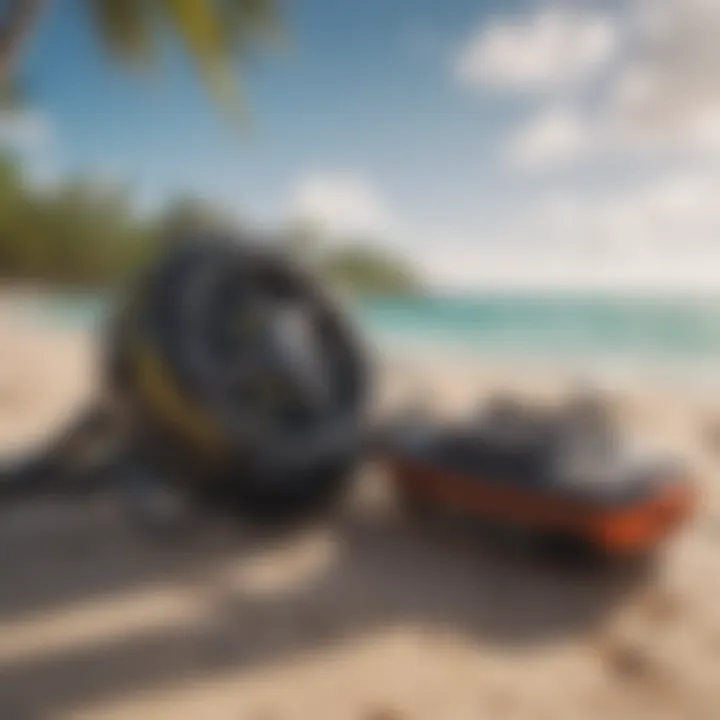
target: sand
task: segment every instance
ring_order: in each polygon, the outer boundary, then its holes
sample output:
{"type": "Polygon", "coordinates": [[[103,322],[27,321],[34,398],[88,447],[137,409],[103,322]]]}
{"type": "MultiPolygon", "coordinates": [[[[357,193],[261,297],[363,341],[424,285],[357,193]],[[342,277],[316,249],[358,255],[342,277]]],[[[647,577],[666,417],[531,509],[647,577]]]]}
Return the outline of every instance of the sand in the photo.
{"type": "MultiPolygon", "coordinates": [[[[536,561],[521,547],[492,545],[457,529],[420,527],[396,508],[378,468],[364,468],[349,500],[337,514],[314,526],[267,538],[250,528],[202,522],[189,537],[171,543],[147,536],[130,526],[113,496],[67,502],[36,500],[0,511],[0,718],[142,718],[247,720],[428,720],[636,718],[717,719],[720,699],[720,491],[716,478],[720,456],[711,439],[720,410],[712,397],[637,385],[611,388],[630,426],[640,428],[685,458],[698,475],[704,501],[694,522],[666,548],[651,567],[593,574],[536,561]]],[[[15,453],[43,439],[93,393],[96,345],[84,334],[36,327],[9,311],[0,303],[0,448],[15,453]]],[[[573,378],[530,368],[479,368],[470,363],[398,357],[381,361],[384,409],[396,407],[422,388],[425,402],[437,412],[452,412],[499,388],[549,400],[567,390],[573,378]]]]}

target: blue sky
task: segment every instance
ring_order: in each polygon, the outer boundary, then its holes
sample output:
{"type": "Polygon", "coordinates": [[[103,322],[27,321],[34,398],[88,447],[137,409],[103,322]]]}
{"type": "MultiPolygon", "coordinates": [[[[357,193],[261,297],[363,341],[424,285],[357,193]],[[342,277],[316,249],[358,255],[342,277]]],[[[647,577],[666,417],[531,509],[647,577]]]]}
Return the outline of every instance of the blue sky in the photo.
{"type": "Polygon", "coordinates": [[[217,114],[179,53],[169,53],[161,72],[144,77],[121,72],[97,46],[79,2],[58,3],[34,44],[26,71],[34,104],[53,122],[53,147],[44,148],[48,164],[55,162],[62,171],[98,170],[129,179],[142,194],[156,199],[185,187],[245,208],[252,214],[278,212],[293,179],[316,167],[345,168],[382,179],[399,204],[422,208],[432,197],[442,204],[468,202],[467,180],[482,184],[474,171],[484,156],[483,139],[500,118],[477,107],[476,99],[461,94],[447,79],[453,46],[469,26],[483,16],[482,2],[450,2],[443,8],[428,0],[373,0],[362,3],[346,0],[313,0],[288,4],[287,21],[290,46],[279,53],[262,55],[250,68],[244,85],[250,110],[249,126],[239,133],[217,114]]]}
{"type": "Polygon", "coordinates": [[[215,110],[181,53],[170,47],[159,70],[144,76],[120,70],[98,47],[79,0],[56,2],[34,41],[22,71],[32,100],[35,131],[19,138],[28,163],[40,180],[79,171],[128,183],[144,208],[180,192],[193,191],[253,220],[278,224],[302,215],[319,220],[335,235],[374,237],[412,255],[438,284],[452,286],[547,285],[655,286],[713,284],[704,256],[720,219],[713,211],[717,177],[713,160],[720,139],[717,88],[681,94],[685,118],[666,112],[686,83],[663,81],[673,73],[653,37],[690,55],[703,39],[679,33],[685,16],[719,30],[720,16],[706,0],[671,1],[634,0],[627,3],[535,0],[307,0],[285,3],[289,46],[281,52],[260,55],[246,71],[245,93],[250,110],[249,126],[239,133],[215,110]],[[680,241],[693,231],[703,262],[689,261],[680,241]],[[646,104],[663,122],[632,124],[646,104]],[[661,226],[674,228],[654,242],[659,213],[661,226]],[[696,206],[681,199],[686,196],[709,198],[696,206]]]}

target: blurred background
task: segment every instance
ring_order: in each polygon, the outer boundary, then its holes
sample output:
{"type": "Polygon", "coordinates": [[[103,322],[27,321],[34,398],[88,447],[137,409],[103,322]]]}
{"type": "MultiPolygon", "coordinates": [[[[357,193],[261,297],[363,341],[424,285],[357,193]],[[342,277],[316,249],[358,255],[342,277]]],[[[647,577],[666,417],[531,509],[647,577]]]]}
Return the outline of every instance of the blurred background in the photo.
{"type": "Polygon", "coordinates": [[[496,391],[551,401],[577,385],[603,388],[628,422],[683,458],[702,480],[703,510],[691,529],[669,550],[651,583],[628,590],[621,578],[569,577],[448,538],[431,540],[398,519],[372,472],[353,506],[331,524],[273,544],[221,528],[180,547],[159,547],[134,535],[103,503],[15,508],[0,519],[0,716],[9,718],[80,717],[448,719],[465,718],[718,717],[720,667],[720,509],[716,478],[720,449],[720,5],[714,0],[302,0],[6,0],[0,4],[0,441],[9,454],[34,446],[95,392],[98,337],[120,287],[147,265],[176,230],[232,229],[286,246],[339,293],[361,327],[381,373],[377,403],[390,408],[421,401],[440,413],[466,409],[496,391]]]}

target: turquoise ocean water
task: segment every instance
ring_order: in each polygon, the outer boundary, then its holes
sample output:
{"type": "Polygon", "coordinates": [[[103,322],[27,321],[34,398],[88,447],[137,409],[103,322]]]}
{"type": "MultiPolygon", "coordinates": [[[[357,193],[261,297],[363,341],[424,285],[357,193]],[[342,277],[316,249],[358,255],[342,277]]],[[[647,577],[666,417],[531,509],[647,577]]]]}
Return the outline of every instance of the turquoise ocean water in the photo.
{"type": "MultiPolygon", "coordinates": [[[[524,296],[488,295],[364,300],[350,306],[364,334],[380,348],[410,349],[416,352],[455,354],[493,361],[569,365],[632,365],[636,367],[674,367],[687,372],[716,372],[720,381],[720,299],[597,298],[574,296],[524,296]]],[[[77,295],[54,298],[52,302],[41,301],[32,309],[37,315],[54,324],[89,327],[102,323],[109,306],[107,299],[77,295]]]]}
{"type": "Polygon", "coordinates": [[[566,358],[631,358],[664,361],[720,360],[720,298],[709,300],[631,299],[531,296],[476,296],[472,297],[432,297],[409,300],[367,301],[359,306],[358,313],[365,327],[383,341],[445,347],[466,353],[499,357],[535,357],[549,360],[566,358]]]}

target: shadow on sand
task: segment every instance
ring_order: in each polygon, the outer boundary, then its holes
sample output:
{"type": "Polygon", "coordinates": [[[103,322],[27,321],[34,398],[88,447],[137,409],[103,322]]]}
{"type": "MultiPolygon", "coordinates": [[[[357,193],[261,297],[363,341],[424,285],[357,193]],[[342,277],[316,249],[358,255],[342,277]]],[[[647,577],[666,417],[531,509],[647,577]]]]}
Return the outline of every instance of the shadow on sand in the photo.
{"type": "Polygon", "coordinates": [[[190,621],[87,641],[67,647],[53,647],[0,662],[0,718],[43,718],[89,703],[111,700],[132,692],[181,683],[187,679],[244,668],[320,648],[397,624],[460,634],[482,644],[546,643],[568,634],[591,631],[642,578],[644,573],[588,572],[540,561],[529,554],[470,540],[465,532],[426,532],[389,508],[382,513],[350,510],[335,518],[328,530],[335,549],[331,562],[309,581],[294,589],[255,594],[209,581],[215,571],[240,565],[267,545],[267,540],[242,530],[219,541],[205,538],[168,545],[141,538],[122,522],[101,498],[73,506],[31,505],[9,512],[0,523],[0,624],[9,629],[83,603],[146,592],[162,586],[201,589],[205,610],[190,621]]]}

